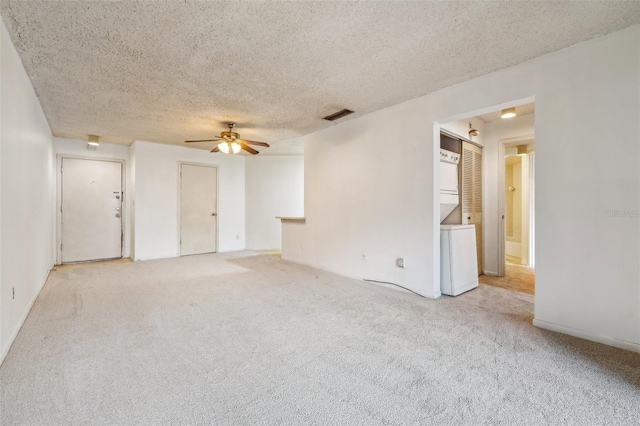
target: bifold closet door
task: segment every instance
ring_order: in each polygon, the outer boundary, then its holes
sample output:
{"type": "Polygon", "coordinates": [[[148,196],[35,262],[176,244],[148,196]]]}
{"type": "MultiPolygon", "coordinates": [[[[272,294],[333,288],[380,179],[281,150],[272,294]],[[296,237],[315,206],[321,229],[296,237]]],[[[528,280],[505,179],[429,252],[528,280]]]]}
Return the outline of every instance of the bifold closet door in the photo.
{"type": "Polygon", "coordinates": [[[461,168],[462,180],[461,192],[462,216],[462,224],[474,224],[476,229],[476,240],[478,267],[478,275],[483,274],[483,237],[482,214],[482,148],[466,142],[462,142],[462,149],[461,168]]]}

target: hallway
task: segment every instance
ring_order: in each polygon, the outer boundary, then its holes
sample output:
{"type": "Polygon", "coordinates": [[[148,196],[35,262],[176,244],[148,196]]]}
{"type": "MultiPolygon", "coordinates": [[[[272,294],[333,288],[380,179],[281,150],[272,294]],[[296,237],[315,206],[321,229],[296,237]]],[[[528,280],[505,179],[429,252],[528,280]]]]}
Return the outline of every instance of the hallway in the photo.
{"type": "Polygon", "coordinates": [[[535,286],[535,270],[529,267],[507,263],[506,268],[506,272],[504,277],[498,277],[485,275],[481,275],[479,278],[480,283],[502,288],[512,290],[523,293],[533,295],[535,286]]]}

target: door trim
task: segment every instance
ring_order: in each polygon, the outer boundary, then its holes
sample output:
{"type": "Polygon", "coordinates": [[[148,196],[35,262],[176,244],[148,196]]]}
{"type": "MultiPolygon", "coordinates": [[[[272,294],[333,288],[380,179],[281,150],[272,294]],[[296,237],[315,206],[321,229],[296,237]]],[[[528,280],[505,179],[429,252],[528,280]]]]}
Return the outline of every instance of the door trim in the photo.
{"type": "Polygon", "coordinates": [[[122,191],[121,214],[121,254],[120,258],[124,258],[124,245],[126,225],[126,216],[125,212],[126,206],[126,160],[114,158],[107,158],[61,154],[57,154],[56,157],[56,210],[56,227],[55,250],[56,256],[55,261],[55,265],[62,265],[62,252],[61,248],[62,240],[62,165],[63,159],[73,159],[112,162],[121,163],[121,187],[122,191]]]}
{"type": "Polygon", "coordinates": [[[215,253],[219,253],[219,224],[220,220],[219,209],[219,197],[220,193],[219,191],[220,183],[219,166],[216,164],[211,164],[192,162],[178,161],[177,180],[178,178],[177,199],[177,251],[178,257],[182,256],[181,251],[181,184],[182,178],[181,169],[183,165],[214,168],[216,171],[216,225],[215,248],[215,253]]]}

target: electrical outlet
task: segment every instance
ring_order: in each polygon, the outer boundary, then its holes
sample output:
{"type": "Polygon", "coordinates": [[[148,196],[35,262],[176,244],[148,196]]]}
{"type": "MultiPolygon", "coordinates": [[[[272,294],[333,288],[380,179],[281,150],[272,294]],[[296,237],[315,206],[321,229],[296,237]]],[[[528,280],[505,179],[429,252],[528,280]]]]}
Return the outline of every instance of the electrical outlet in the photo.
{"type": "Polygon", "coordinates": [[[240,238],[239,234],[236,234],[236,239],[240,239],[240,238]]]}
{"type": "Polygon", "coordinates": [[[364,251],[362,254],[362,260],[365,261],[367,260],[367,255],[364,251]]]}
{"type": "Polygon", "coordinates": [[[399,268],[405,268],[405,259],[403,258],[397,258],[396,261],[396,266],[399,268]]]}

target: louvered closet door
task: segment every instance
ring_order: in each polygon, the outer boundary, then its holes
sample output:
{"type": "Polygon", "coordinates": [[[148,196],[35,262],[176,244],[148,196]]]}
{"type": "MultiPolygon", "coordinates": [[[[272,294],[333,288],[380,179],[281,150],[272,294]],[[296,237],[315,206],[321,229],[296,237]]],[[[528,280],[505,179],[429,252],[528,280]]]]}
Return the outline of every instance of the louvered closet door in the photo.
{"type": "Polygon", "coordinates": [[[462,224],[474,224],[476,229],[476,243],[477,249],[478,271],[479,276],[483,272],[482,205],[482,148],[469,143],[463,142],[462,147],[462,164],[461,168],[462,180],[461,196],[462,202],[462,224]]]}

